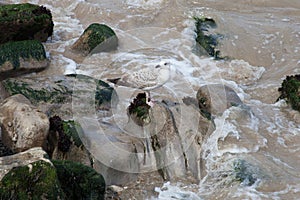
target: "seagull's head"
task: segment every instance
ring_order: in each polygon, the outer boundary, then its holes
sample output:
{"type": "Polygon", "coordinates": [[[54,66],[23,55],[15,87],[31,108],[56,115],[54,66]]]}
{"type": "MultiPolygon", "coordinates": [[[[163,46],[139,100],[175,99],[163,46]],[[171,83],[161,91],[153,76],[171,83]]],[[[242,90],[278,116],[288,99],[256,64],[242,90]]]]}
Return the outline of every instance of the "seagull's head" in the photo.
{"type": "Polygon", "coordinates": [[[171,71],[171,64],[170,62],[162,61],[157,65],[156,64],[155,69],[159,70],[159,78],[162,79],[163,83],[164,82],[170,79],[171,71]]]}
{"type": "Polygon", "coordinates": [[[157,65],[155,67],[156,69],[161,70],[169,70],[170,72],[171,68],[171,63],[170,62],[162,61],[157,65]]]}

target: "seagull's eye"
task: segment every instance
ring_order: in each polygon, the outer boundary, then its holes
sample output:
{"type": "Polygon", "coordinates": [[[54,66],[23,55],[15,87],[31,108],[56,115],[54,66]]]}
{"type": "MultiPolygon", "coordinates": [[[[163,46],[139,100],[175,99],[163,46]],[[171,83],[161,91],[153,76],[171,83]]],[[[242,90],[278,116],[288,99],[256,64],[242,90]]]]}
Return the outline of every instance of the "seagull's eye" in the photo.
{"type": "Polygon", "coordinates": [[[165,66],[169,65],[167,64],[169,63],[164,63],[165,66]]]}
{"type": "Polygon", "coordinates": [[[160,68],[162,66],[158,65],[156,66],[154,67],[156,68],[160,68]]]}

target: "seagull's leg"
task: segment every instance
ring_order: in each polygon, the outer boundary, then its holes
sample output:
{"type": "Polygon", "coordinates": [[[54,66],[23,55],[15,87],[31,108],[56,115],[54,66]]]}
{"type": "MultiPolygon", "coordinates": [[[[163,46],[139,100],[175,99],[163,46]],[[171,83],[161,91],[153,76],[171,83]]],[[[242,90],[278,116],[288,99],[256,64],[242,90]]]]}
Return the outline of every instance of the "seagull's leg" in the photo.
{"type": "Polygon", "coordinates": [[[151,99],[150,95],[150,91],[146,91],[146,103],[151,107],[155,106],[154,105],[154,103],[151,99]]]}

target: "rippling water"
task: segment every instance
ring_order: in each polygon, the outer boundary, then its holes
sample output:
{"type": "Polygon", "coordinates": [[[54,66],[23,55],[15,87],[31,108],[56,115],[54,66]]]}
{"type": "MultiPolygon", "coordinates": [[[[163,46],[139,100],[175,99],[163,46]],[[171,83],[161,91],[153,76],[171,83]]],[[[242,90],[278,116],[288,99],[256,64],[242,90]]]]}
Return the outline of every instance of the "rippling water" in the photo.
{"type": "MultiPolygon", "coordinates": [[[[300,199],[300,117],[299,113],[290,109],[283,101],[275,103],[279,95],[277,90],[286,75],[300,73],[300,0],[283,1],[275,0],[197,0],[67,0],[61,1],[39,0],[33,0],[29,2],[44,5],[52,11],[53,19],[55,24],[53,37],[45,44],[51,58],[51,66],[42,75],[70,73],[75,71],[99,78],[105,78],[128,71],[134,70],[136,65],[163,59],[170,61],[175,66],[173,79],[165,85],[170,93],[176,91],[177,97],[194,96],[199,86],[209,83],[223,83],[233,88],[238,94],[248,109],[230,108],[215,119],[216,129],[203,145],[204,173],[198,186],[185,183],[172,184],[167,183],[161,188],[157,185],[158,199],[300,199]],[[86,58],[70,53],[69,49],[87,26],[93,22],[104,23],[112,27],[120,39],[120,45],[117,52],[97,54],[86,58]],[[193,16],[213,17],[218,26],[215,31],[224,35],[224,39],[220,48],[222,54],[236,59],[231,61],[216,61],[204,56],[200,57],[192,53],[195,45],[193,16]],[[232,161],[235,157],[247,160],[256,172],[261,175],[252,186],[240,184],[230,184],[224,174],[232,169],[232,161]]],[[[16,3],[28,1],[6,0],[1,3],[16,3]]]]}

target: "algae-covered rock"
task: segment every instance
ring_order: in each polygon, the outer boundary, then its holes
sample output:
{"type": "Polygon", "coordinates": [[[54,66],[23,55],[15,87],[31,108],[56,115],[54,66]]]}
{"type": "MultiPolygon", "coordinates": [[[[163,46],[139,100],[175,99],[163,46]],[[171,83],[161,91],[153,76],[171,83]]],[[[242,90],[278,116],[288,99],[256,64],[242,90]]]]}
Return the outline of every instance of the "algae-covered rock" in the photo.
{"type": "Polygon", "coordinates": [[[65,196],[62,190],[57,176],[55,167],[49,162],[43,161],[45,160],[40,160],[23,166],[19,166],[12,169],[3,177],[0,183],[0,199],[50,199],[65,199],[65,196]]]}
{"type": "Polygon", "coordinates": [[[49,126],[49,121],[47,116],[30,103],[30,102],[24,95],[18,94],[10,97],[4,100],[0,105],[0,123],[2,130],[2,140],[5,145],[15,152],[19,152],[35,147],[41,147],[46,139],[48,134],[49,126]]]}
{"type": "Polygon", "coordinates": [[[211,33],[209,29],[213,29],[217,27],[216,23],[213,19],[209,18],[201,18],[195,17],[195,23],[196,29],[195,31],[197,36],[196,37],[196,41],[200,46],[200,48],[196,49],[202,53],[206,53],[211,56],[217,58],[215,59],[220,59],[220,52],[217,48],[219,41],[218,41],[222,36],[219,34],[211,33]]]}
{"type": "Polygon", "coordinates": [[[134,98],[133,102],[131,102],[129,107],[128,108],[128,112],[130,116],[137,125],[142,126],[149,123],[150,121],[149,115],[150,107],[146,102],[147,102],[145,93],[139,93],[136,98],[134,98]]]}
{"type": "Polygon", "coordinates": [[[22,4],[0,5],[0,44],[10,41],[18,41],[31,39],[35,39],[40,41],[45,42],[49,36],[51,36],[53,32],[53,27],[54,25],[52,19],[51,11],[42,6],[26,3],[22,4]]]}
{"type": "Polygon", "coordinates": [[[10,42],[0,45],[0,81],[11,76],[16,76],[21,74],[40,71],[44,69],[49,65],[49,61],[46,57],[44,46],[40,42],[36,40],[25,40],[27,41],[10,42]]]}
{"type": "Polygon", "coordinates": [[[79,123],[77,123],[72,120],[64,121],[58,116],[50,117],[50,129],[47,141],[44,147],[49,155],[51,159],[60,160],[68,160],[72,161],[79,162],[88,166],[91,166],[92,163],[90,154],[83,144],[81,140],[82,135],[83,131],[79,123]]]}
{"type": "Polygon", "coordinates": [[[56,168],[57,174],[63,190],[66,195],[66,199],[95,199],[100,200],[104,199],[105,187],[105,181],[101,174],[99,174],[93,169],[82,164],[70,161],[65,161],[53,160],[52,162],[56,168]]]}
{"type": "Polygon", "coordinates": [[[281,94],[279,98],[277,99],[286,99],[288,103],[292,106],[293,109],[300,111],[300,75],[298,74],[299,75],[287,76],[286,78],[282,83],[281,88],[278,89],[281,94]]]}
{"type": "Polygon", "coordinates": [[[70,75],[66,76],[34,77],[29,78],[25,77],[19,78],[13,78],[7,79],[3,81],[3,85],[7,92],[11,95],[18,94],[22,94],[30,100],[34,104],[46,103],[55,104],[70,104],[71,106],[72,99],[80,99],[76,102],[88,103],[86,104],[90,105],[94,104],[97,109],[105,109],[110,107],[113,90],[108,84],[102,81],[88,76],[82,75],[70,75]],[[94,95],[93,102],[85,102],[87,93],[89,96],[90,94],[94,95]]]}
{"type": "Polygon", "coordinates": [[[103,24],[93,23],[88,27],[80,37],[74,44],[72,47],[75,50],[82,52],[83,54],[105,52],[111,51],[116,49],[118,45],[118,39],[114,31],[108,26],[103,24]]]}

